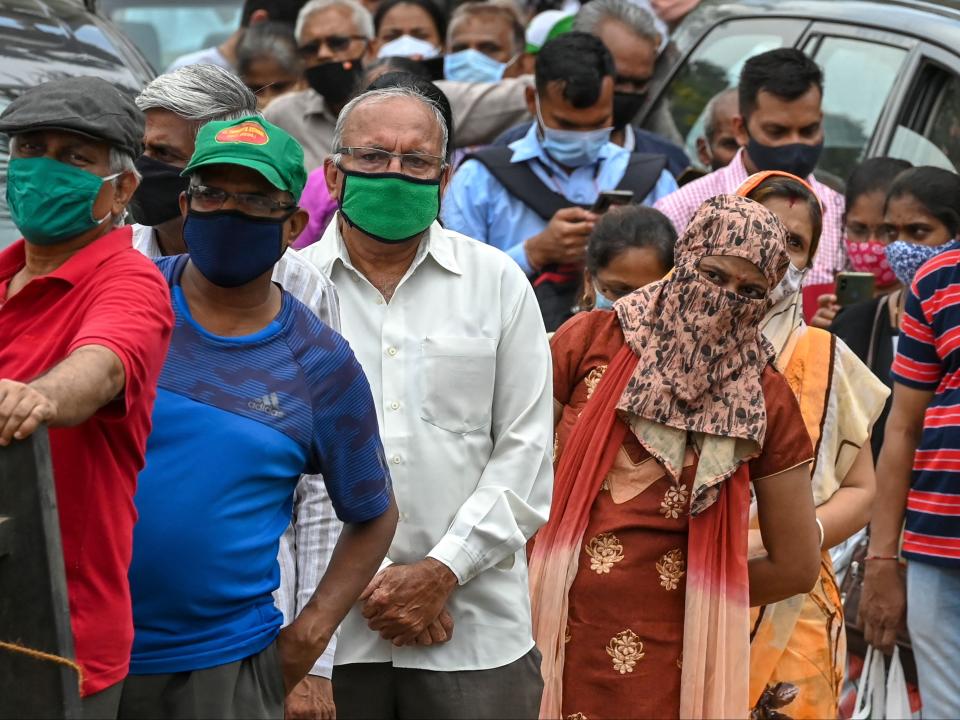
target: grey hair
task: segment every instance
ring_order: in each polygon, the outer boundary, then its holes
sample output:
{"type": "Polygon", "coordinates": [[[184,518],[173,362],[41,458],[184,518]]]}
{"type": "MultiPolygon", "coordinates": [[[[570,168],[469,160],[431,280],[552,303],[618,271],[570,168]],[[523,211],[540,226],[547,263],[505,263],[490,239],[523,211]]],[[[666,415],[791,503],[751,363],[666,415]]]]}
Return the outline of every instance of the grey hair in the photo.
{"type": "Polygon", "coordinates": [[[135,100],[139,110],[163,109],[196,124],[197,131],[202,124],[212,121],[234,120],[253,115],[258,115],[256,96],[231,72],[218,66],[206,64],[184,66],[170,73],[160,75],[148,84],[135,100]]]}
{"type": "Polygon", "coordinates": [[[135,166],[135,159],[127,153],[115,147],[110,147],[109,152],[109,168],[111,174],[117,173],[132,172],[139,180],[141,177],[135,166]]]}
{"type": "Polygon", "coordinates": [[[310,0],[302,8],[298,15],[295,27],[295,36],[298,42],[301,42],[301,34],[308,18],[315,13],[331,7],[343,7],[352,11],[354,23],[356,24],[358,33],[364,36],[368,39],[372,39],[375,35],[373,18],[370,12],[356,0],[310,0]]]}
{"type": "Polygon", "coordinates": [[[293,75],[297,75],[301,72],[300,59],[297,53],[297,44],[293,31],[288,24],[271,21],[267,21],[253,25],[245,30],[237,48],[237,67],[241,76],[247,72],[251,63],[261,57],[274,58],[283,70],[293,75]]]}
{"type": "Polygon", "coordinates": [[[593,0],[580,8],[575,18],[572,30],[596,35],[601,24],[607,20],[616,20],[628,26],[635,34],[656,44],[660,42],[661,36],[656,25],[654,16],[647,10],[628,0],[593,0]]]}
{"type": "Polygon", "coordinates": [[[411,87],[391,87],[368,91],[352,99],[341,111],[336,122],[333,139],[333,146],[335,150],[333,157],[335,162],[339,162],[341,158],[336,150],[342,147],[343,130],[349,117],[360,105],[397,98],[407,98],[417,100],[430,109],[441,130],[442,142],[440,157],[446,157],[447,147],[449,140],[449,132],[441,110],[432,100],[411,87]]]}
{"type": "MultiPolygon", "coordinates": [[[[135,159],[127,153],[115,147],[110,147],[109,152],[109,164],[110,174],[131,172],[139,182],[143,178],[136,168],[135,163],[135,159]]],[[[128,213],[125,207],[123,211],[120,215],[113,218],[113,223],[116,228],[125,225],[128,213]]],[[[116,188],[116,181],[120,178],[115,178],[111,181],[116,188]]]]}

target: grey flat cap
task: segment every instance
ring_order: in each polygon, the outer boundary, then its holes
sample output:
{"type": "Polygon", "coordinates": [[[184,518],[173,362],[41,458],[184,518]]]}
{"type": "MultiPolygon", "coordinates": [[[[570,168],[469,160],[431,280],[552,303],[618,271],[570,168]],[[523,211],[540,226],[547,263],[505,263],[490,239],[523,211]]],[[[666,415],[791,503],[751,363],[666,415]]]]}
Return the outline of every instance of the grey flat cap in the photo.
{"type": "Polygon", "coordinates": [[[0,117],[0,132],[12,135],[35,130],[54,129],[74,132],[104,141],[136,159],[142,154],[145,119],[131,98],[104,79],[86,76],[49,81],[24,92],[5,108],[0,117]]]}

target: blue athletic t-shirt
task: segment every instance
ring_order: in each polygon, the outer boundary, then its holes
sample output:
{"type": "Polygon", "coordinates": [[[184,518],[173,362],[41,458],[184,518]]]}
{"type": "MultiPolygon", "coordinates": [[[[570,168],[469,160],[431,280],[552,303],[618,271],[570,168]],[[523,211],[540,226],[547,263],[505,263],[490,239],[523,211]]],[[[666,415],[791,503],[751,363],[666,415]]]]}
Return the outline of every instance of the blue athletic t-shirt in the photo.
{"type": "Polygon", "coordinates": [[[293,493],[301,473],[322,473],[337,515],[343,522],[362,522],[380,516],[389,505],[389,479],[369,385],[347,342],[285,291],[280,312],[266,328],[252,335],[225,338],[210,334],[192,319],[179,282],[187,255],[156,260],[170,286],[176,325],[159,383],[151,433],[135,499],[138,513],[130,573],[135,632],[130,674],[172,673],[213,667],[246,658],[265,649],[277,635],[283,619],[271,596],[279,584],[278,543],[291,518],[293,493]]]}

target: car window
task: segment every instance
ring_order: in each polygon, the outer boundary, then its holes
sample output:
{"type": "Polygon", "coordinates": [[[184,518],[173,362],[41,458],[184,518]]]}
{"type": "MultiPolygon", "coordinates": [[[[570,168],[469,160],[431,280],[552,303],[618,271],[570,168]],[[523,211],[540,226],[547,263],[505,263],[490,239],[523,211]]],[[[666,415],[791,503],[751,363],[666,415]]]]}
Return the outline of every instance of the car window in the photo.
{"type": "MultiPolygon", "coordinates": [[[[5,197],[0,197],[0,251],[14,242],[21,236],[12,222],[6,204],[5,197]]],[[[7,172],[9,153],[9,136],[0,133],[0,187],[5,188],[7,180],[7,172]]],[[[0,113],[13,99],[11,90],[0,86],[0,113]]]]}
{"type": "Polygon", "coordinates": [[[176,59],[184,54],[220,44],[238,28],[243,4],[236,0],[209,0],[198,2],[169,2],[158,0],[148,3],[140,1],[109,0],[102,4],[107,14],[141,51],[156,70],[161,73],[176,59]]]}
{"type": "Polygon", "coordinates": [[[742,66],[750,57],[775,48],[795,45],[806,24],[804,20],[776,19],[745,19],[726,22],[714,28],[704,37],[672,79],[645,123],[649,129],[666,135],[685,147],[690,158],[696,158],[696,139],[702,132],[704,107],[714,95],[737,84],[742,66]]]}
{"type": "Polygon", "coordinates": [[[932,165],[956,172],[960,171],[960,76],[938,66],[930,65],[918,74],[918,86],[913,91],[912,113],[908,112],[896,129],[888,152],[890,156],[907,160],[915,165],[932,165]]]}
{"type": "Polygon", "coordinates": [[[907,51],[902,48],[885,45],[870,41],[841,37],[824,37],[813,56],[824,73],[824,96],[823,100],[825,147],[817,169],[844,180],[862,159],[891,90],[907,59],[907,51]]]}

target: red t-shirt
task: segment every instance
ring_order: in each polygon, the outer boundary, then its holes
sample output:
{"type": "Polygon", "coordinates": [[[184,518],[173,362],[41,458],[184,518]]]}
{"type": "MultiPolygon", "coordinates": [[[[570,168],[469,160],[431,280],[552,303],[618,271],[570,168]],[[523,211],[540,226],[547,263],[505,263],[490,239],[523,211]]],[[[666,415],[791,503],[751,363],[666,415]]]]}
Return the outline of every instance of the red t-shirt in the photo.
{"type": "Polygon", "coordinates": [[[123,394],[80,425],[49,431],[76,656],[84,671],[84,696],[104,689],[126,677],[134,632],[127,574],[132,552],[132,531],[136,516],[133,499],[138,472],[142,469],[158,376],[165,360],[173,322],[168,286],[153,263],[133,248],[131,227],[120,228],[88,245],[51,274],[34,279],[13,297],[5,298],[9,280],[26,264],[22,240],[0,253],[0,289],[5,299],[0,304],[0,378],[29,383],[84,345],[98,345],[111,349],[121,360],[126,374],[123,394]]]}

